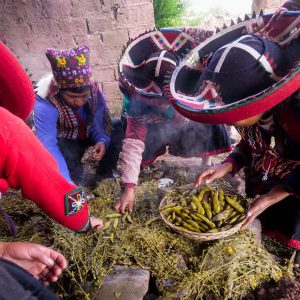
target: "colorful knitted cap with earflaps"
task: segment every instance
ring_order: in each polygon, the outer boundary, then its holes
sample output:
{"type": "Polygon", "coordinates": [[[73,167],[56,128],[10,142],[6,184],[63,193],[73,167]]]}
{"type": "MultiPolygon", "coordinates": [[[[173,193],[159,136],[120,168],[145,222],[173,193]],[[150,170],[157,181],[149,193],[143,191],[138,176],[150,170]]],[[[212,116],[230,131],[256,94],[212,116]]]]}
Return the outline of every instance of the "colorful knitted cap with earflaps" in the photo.
{"type": "Polygon", "coordinates": [[[66,50],[47,49],[46,55],[51,65],[53,75],[56,81],[60,88],[70,88],[87,86],[91,85],[93,81],[91,68],[90,63],[90,52],[89,48],[85,45],[82,45],[66,50]]]}

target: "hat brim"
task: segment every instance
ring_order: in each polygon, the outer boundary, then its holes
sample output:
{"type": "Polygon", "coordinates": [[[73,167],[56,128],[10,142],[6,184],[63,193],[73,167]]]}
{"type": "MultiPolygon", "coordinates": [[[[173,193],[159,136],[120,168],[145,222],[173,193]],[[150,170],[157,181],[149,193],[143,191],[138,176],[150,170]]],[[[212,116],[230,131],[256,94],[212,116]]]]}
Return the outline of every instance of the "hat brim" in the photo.
{"type": "MultiPolygon", "coordinates": [[[[206,40],[191,51],[175,70],[170,81],[170,85],[165,91],[174,108],[184,116],[195,121],[200,122],[214,124],[228,124],[243,120],[264,112],[270,109],[284,100],[298,89],[300,85],[299,66],[289,71],[287,75],[278,82],[257,94],[241,99],[230,104],[220,104],[216,103],[211,107],[206,105],[200,95],[200,90],[192,86],[185,87],[185,92],[180,91],[180,87],[186,83],[191,82],[190,76],[201,76],[201,62],[205,57],[219,49],[220,47],[233,41],[244,35],[254,34],[270,21],[272,14],[264,15],[254,16],[229,27],[219,32],[206,40]]],[[[289,12],[282,16],[284,21],[272,30],[273,35],[272,40],[279,40],[283,42],[286,40],[291,40],[290,34],[294,34],[300,27],[300,12],[289,12]],[[289,31],[286,30],[288,25],[289,31]]]]}
{"type": "Polygon", "coordinates": [[[33,86],[26,72],[22,67],[19,62],[5,46],[0,42],[0,106],[3,107],[24,120],[28,117],[33,108],[34,102],[34,95],[33,86]]]}
{"type": "Polygon", "coordinates": [[[300,86],[300,65],[294,69],[286,76],[281,80],[267,89],[259,93],[236,102],[219,107],[204,109],[202,103],[184,99],[175,99],[169,95],[169,100],[170,98],[174,108],[184,116],[194,121],[212,124],[231,124],[238,121],[247,119],[251,117],[265,112],[281,102],[298,90],[300,86]]]}

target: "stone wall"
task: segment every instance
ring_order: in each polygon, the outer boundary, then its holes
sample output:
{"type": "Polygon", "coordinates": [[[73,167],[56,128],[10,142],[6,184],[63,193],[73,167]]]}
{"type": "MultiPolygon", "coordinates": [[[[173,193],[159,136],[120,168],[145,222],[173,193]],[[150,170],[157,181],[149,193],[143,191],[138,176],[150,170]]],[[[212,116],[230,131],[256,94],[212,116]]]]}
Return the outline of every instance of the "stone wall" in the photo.
{"type": "Polygon", "coordinates": [[[259,13],[262,9],[264,13],[269,13],[273,12],[288,0],[253,0],[252,5],[252,11],[259,13]]]}
{"type": "Polygon", "coordinates": [[[101,83],[109,102],[119,98],[118,83],[117,61],[129,38],[132,38],[145,31],[154,27],[153,0],[33,0],[0,0],[0,38],[6,38],[8,45],[20,59],[24,66],[28,67],[33,74],[33,80],[37,80],[41,76],[50,71],[50,66],[44,54],[47,47],[60,48],[69,48],[85,42],[91,49],[93,70],[95,76],[101,83]]]}

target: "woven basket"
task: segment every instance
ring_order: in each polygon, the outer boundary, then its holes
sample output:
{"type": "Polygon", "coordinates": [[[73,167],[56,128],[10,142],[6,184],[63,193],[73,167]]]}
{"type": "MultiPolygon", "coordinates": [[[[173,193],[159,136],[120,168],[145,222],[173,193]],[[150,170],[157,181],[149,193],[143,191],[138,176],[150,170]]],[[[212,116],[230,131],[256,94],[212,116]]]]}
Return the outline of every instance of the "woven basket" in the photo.
{"type": "MultiPolygon", "coordinates": [[[[224,238],[233,234],[239,231],[246,219],[239,222],[231,226],[226,230],[215,233],[201,233],[190,231],[190,230],[177,227],[176,225],[168,221],[165,215],[160,212],[161,217],[165,223],[169,225],[173,230],[182,235],[190,239],[200,241],[210,241],[219,239],[224,238]]],[[[231,186],[226,182],[222,181],[218,181],[210,186],[213,188],[221,187],[226,194],[236,194],[231,186]]],[[[172,198],[172,192],[164,197],[161,201],[159,207],[159,211],[163,207],[169,204],[173,203],[172,198]]],[[[242,202],[244,207],[249,208],[249,202],[243,197],[238,195],[238,196],[242,202]]]]}

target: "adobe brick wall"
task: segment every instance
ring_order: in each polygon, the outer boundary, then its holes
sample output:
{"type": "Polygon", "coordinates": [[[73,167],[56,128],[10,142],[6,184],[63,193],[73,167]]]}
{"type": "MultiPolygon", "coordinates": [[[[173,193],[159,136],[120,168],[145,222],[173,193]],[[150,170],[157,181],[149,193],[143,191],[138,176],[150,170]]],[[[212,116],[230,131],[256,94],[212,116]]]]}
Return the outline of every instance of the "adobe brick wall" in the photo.
{"type": "Polygon", "coordinates": [[[268,13],[273,12],[288,0],[253,0],[252,5],[252,11],[259,13],[262,9],[264,13],[268,13]]]}
{"type": "Polygon", "coordinates": [[[149,29],[154,29],[153,0],[147,0],[31,0],[0,0],[0,38],[5,37],[9,46],[20,59],[24,66],[28,67],[33,74],[33,81],[50,71],[50,66],[44,54],[47,47],[59,48],[69,48],[85,42],[91,49],[93,71],[96,79],[100,81],[109,103],[115,101],[120,97],[117,80],[118,79],[117,62],[124,46],[128,40],[149,29]]]}

